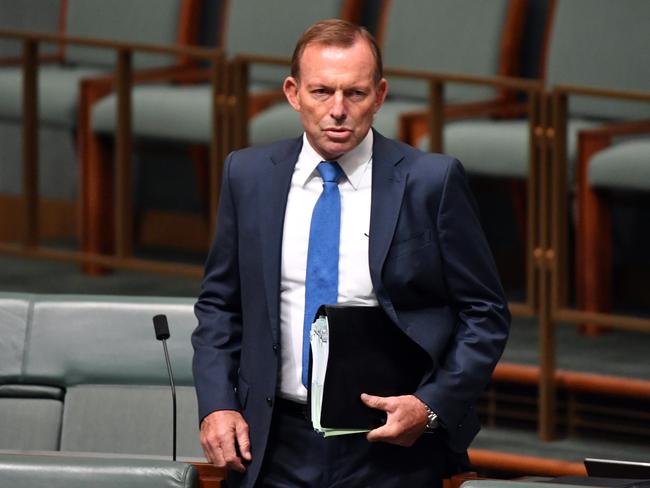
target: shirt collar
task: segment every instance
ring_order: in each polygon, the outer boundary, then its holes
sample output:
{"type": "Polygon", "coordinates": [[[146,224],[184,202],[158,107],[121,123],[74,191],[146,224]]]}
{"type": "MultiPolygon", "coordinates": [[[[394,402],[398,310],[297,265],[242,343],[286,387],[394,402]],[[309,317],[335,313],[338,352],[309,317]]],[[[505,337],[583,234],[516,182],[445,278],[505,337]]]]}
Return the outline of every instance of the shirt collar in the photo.
{"type": "MultiPolygon", "coordinates": [[[[347,153],[338,158],[337,161],[343,170],[347,179],[356,191],[360,184],[364,174],[371,162],[372,157],[373,137],[373,133],[370,129],[368,133],[358,146],[347,153]]],[[[318,175],[316,168],[323,159],[314,149],[310,144],[305,134],[303,134],[303,144],[295,169],[297,180],[303,186],[312,178],[318,175]]]]}

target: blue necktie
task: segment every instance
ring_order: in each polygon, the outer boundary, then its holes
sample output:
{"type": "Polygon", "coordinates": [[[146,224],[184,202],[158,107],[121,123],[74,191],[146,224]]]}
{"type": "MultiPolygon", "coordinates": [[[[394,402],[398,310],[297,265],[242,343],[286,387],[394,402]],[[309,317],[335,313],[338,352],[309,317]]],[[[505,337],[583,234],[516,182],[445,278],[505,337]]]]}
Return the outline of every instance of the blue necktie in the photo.
{"type": "Polygon", "coordinates": [[[323,180],[323,190],[313,209],[310,230],[305,287],[305,305],[303,341],[302,383],[308,388],[308,372],[310,343],[309,334],[314,317],[320,305],[336,303],[338,295],[338,273],[340,226],[340,196],[338,186],[338,182],[343,172],[337,162],[323,161],[316,168],[323,180]]]}

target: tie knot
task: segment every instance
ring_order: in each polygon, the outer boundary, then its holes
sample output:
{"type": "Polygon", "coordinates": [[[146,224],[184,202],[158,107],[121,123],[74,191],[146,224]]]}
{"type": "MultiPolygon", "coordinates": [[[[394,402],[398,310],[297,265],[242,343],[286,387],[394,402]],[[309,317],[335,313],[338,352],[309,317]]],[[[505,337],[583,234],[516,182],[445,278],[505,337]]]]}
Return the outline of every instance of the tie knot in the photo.
{"type": "Polygon", "coordinates": [[[343,170],[336,161],[323,161],[318,164],[317,169],[320,175],[324,182],[332,182],[337,183],[343,174],[343,170]]]}

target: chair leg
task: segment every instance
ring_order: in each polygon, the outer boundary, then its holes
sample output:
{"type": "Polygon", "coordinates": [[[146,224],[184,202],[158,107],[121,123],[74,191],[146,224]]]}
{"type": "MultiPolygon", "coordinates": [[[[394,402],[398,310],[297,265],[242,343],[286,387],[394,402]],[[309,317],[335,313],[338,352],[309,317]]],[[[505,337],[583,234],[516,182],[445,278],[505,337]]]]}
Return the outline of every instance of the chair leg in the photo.
{"type": "MultiPolygon", "coordinates": [[[[83,252],[95,254],[112,254],[114,250],[114,241],[113,194],[114,178],[109,149],[97,134],[92,134],[87,141],[82,169],[81,214],[81,247],[83,252]]],[[[83,268],[84,274],[96,275],[108,272],[106,267],[93,264],[84,264],[83,268]]]]}
{"type": "MultiPolygon", "coordinates": [[[[579,308],[586,311],[603,312],[609,311],[611,307],[612,275],[612,252],[611,219],[607,203],[603,195],[599,194],[590,187],[588,181],[588,162],[595,153],[609,145],[609,141],[601,139],[590,139],[579,137],[579,148],[578,174],[579,182],[578,207],[578,231],[576,237],[576,275],[577,299],[579,308]]],[[[585,323],[580,325],[580,332],[585,335],[597,335],[607,330],[592,323],[585,323]]]]}
{"type": "MultiPolygon", "coordinates": [[[[106,145],[97,134],[93,132],[91,124],[91,111],[93,104],[113,90],[111,83],[103,81],[83,80],[80,84],[80,94],[77,136],[77,148],[80,177],[80,221],[81,251],[93,254],[112,254],[114,250],[113,188],[114,184],[113,166],[106,145]]],[[[109,270],[101,265],[85,263],[82,267],[84,273],[93,275],[105,273],[109,270]]]]}

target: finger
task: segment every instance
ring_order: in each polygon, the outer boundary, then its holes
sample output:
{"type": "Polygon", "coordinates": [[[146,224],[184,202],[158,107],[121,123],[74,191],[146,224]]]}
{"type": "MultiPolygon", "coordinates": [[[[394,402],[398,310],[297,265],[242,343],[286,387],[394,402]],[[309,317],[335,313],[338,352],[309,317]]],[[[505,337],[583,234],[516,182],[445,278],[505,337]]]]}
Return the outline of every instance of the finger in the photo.
{"type": "Polygon", "coordinates": [[[375,442],[384,441],[389,438],[389,428],[385,425],[372,430],[367,433],[366,437],[369,442],[375,442]]]}
{"type": "Polygon", "coordinates": [[[220,468],[225,468],[226,466],[226,462],[225,460],[221,449],[217,447],[218,448],[216,448],[212,450],[213,456],[213,461],[212,461],[214,465],[220,468]]]}
{"type": "Polygon", "coordinates": [[[250,450],[250,445],[249,430],[248,426],[245,422],[241,422],[236,425],[236,433],[237,441],[240,453],[243,459],[247,461],[252,461],[252,456],[250,450]]]}
{"type": "Polygon", "coordinates": [[[207,460],[212,463],[220,467],[224,467],[217,464],[217,457],[216,450],[217,446],[216,442],[211,441],[209,437],[206,433],[202,427],[200,435],[200,443],[201,445],[207,460]]]}
{"type": "Polygon", "coordinates": [[[216,443],[209,442],[206,438],[202,436],[201,440],[201,444],[205,455],[207,460],[216,466],[221,468],[225,467],[225,461],[221,452],[221,450],[216,443]]]}
{"type": "Polygon", "coordinates": [[[235,446],[235,436],[232,432],[228,439],[221,443],[221,448],[227,469],[232,469],[241,472],[245,471],[241,458],[237,454],[235,446]]]}
{"type": "Polygon", "coordinates": [[[388,411],[388,402],[386,398],[378,396],[371,395],[364,393],[362,393],[360,398],[364,404],[371,408],[388,411]]]}

